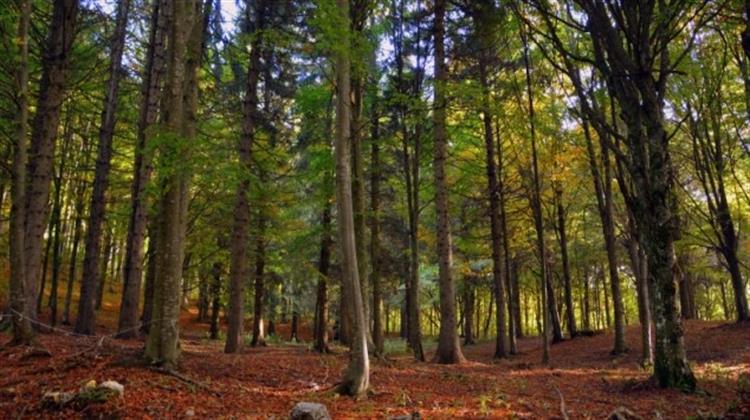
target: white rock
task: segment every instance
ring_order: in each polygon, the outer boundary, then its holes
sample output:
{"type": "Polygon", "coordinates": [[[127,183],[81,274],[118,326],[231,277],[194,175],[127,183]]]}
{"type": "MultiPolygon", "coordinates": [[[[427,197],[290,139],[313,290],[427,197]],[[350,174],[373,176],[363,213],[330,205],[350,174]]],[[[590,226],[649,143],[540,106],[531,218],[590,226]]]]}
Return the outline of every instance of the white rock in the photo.
{"type": "Polygon", "coordinates": [[[101,388],[106,388],[113,391],[118,395],[116,396],[122,397],[124,394],[124,385],[123,385],[118,382],[110,380],[109,380],[99,384],[100,389],[101,388]]]}
{"type": "Polygon", "coordinates": [[[299,402],[294,407],[290,415],[290,420],[331,420],[330,414],[329,414],[325,405],[319,403],[305,402],[299,402]]]}

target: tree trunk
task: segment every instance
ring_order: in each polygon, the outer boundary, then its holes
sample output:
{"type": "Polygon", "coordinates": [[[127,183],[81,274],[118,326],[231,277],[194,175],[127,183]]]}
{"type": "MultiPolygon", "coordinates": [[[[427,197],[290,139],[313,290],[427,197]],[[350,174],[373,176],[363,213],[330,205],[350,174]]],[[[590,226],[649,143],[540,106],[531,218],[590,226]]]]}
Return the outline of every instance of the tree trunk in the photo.
{"type": "Polygon", "coordinates": [[[103,279],[107,273],[99,272],[100,264],[101,238],[106,206],[106,193],[109,182],[109,176],[112,153],[112,143],[115,126],[119,83],[122,73],[121,64],[125,41],[128,15],[130,7],[130,0],[123,0],[118,3],[115,28],[112,39],[112,46],[108,74],[108,78],[104,99],[104,108],[101,115],[98,149],[87,229],[83,267],[83,273],[77,319],[74,331],[79,334],[85,334],[89,335],[94,333],[97,304],[101,301],[96,299],[102,292],[97,290],[97,285],[100,275],[103,279]]]}
{"type": "MultiPolygon", "coordinates": [[[[260,72],[260,61],[262,49],[262,31],[265,20],[265,2],[261,1],[255,7],[257,26],[253,39],[249,60],[243,107],[242,135],[238,145],[238,152],[240,159],[240,178],[237,188],[234,208],[231,251],[230,282],[230,293],[228,313],[228,322],[227,339],[225,349],[225,353],[234,353],[240,349],[243,329],[245,284],[247,274],[247,227],[250,217],[250,210],[248,198],[252,160],[252,150],[255,139],[255,132],[257,124],[256,117],[258,110],[258,99],[257,90],[260,72]]],[[[253,340],[256,346],[263,338],[256,334],[254,326],[253,340]]],[[[256,279],[256,294],[259,280],[262,290],[262,280],[256,279]]],[[[260,297],[256,296],[256,304],[262,297],[262,292],[260,297]]]]}
{"type": "MultiPolygon", "coordinates": [[[[145,348],[145,356],[153,363],[161,365],[168,369],[175,369],[179,356],[179,333],[180,289],[184,252],[184,241],[187,213],[189,175],[188,168],[170,168],[163,181],[163,188],[159,210],[159,238],[156,252],[157,264],[154,285],[152,322],[145,348]]],[[[183,2],[175,2],[169,36],[169,53],[166,94],[162,103],[165,129],[176,137],[176,141],[164,145],[161,154],[166,163],[179,165],[177,158],[188,160],[185,156],[195,135],[195,111],[198,88],[196,74],[200,58],[202,29],[201,4],[195,0],[187,0],[183,2]]]]}
{"type": "MultiPolygon", "coordinates": [[[[64,300],[64,307],[62,323],[66,325],[70,324],[70,309],[72,294],[76,276],[76,271],[78,263],[78,251],[82,234],[82,223],[83,219],[82,215],[84,211],[84,196],[86,184],[84,180],[79,180],[76,187],[74,209],[75,215],[73,231],[72,246],[69,262],[69,270],[67,282],[66,293],[64,300]]],[[[84,146],[84,154],[88,153],[87,147],[84,146]]],[[[83,158],[85,162],[89,159],[83,158]]]]}
{"type": "Polygon", "coordinates": [[[345,34],[340,38],[346,45],[339,45],[335,52],[334,68],[336,72],[337,101],[336,108],[335,149],[336,173],[336,195],[339,237],[342,260],[342,284],[346,285],[345,290],[345,300],[352,302],[353,316],[350,357],[349,364],[342,380],[337,388],[337,392],[356,397],[364,396],[369,387],[369,363],[366,332],[367,328],[358,271],[351,183],[351,161],[350,150],[351,120],[350,97],[351,45],[344,40],[349,39],[349,0],[337,0],[338,21],[344,23],[344,27],[339,29],[345,34]]]}
{"type": "Polygon", "coordinates": [[[470,277],[466,277],[464,281],[464,295],[463,322],[464,346],[469,345],[476,344],[474,329],[474,319],[473,315],[475,311],[476,296],[476,292],[474,284],[474,279],[470,277]]]}
{"type": "Polygon", "coordinates": [[[24,211],[26,215],[24,241],[26,310],[29,317],[35,319],[37,315],[37,295],[39,291],[39,280],[42,269],[41,263],[43,238],[46,224],[50,184],[53,173],[53,160],[60,116],[60,111],[65,92],[67,69],[76,29],[76,22],[79,5],[77,0],[61,0],[54,2],[51,24],[42,59],[42,72],[32,129],[27,170],[24,211]]]}
{"type": "Polygon", "coordinates": [[[138,120],[133,179],[131,189],[131,201],[126,244],[123,289],[118,324],[117,338],[134,338],[138,333],[138,310],[140,298],[143,269],[145,235],[148,222],[148,206],[146,188],[149,183],[153,169],[148,128],[156,122],[161,93],[162,80],[166,66],[165,45],[170,12],[169,3],[165,0],[155,0],[152,7],[148,49],[147,48],[144,79],[141,86],[141,99],[138,120]]]}
{"type": "Polygon", "coordinates": [[[564,292],[566,312],[566,317],[568,333],[570,338],[574,338],[577,334],[575,315],[574,310],[570,268],[568,256],[568,250],[566,226],[566,211],[563,204],[563,194],[561,185],[558,182],[555,186],[555,196],[557,219],[557,227],[559,238],[561,257],[563,268],[564,292]]]}
{"type": "Polygon", "coordinates": [[[318,262],[318,281],[316,303],[316,309],[315,342],[314,346],[315,350],[321,353],[328,353],[330,350],[328,344],[328,282],[330,266],[332,241],[331,236],[331,205],[329,200],[326,200],[323,211],[321,221],[322,232],[320,250],[320,254],[318,262]]]}
{"type": "Polygon", "coordinates": [[[542,217],[540,184],[536,142],[536,131],[534,105],[531,76],[531,67],[528,42],[525,30],[521,32],[524,51],[524,60],[530,131],[530,135],[532,150],[532,193],[530,198],[536,233],[537,256],[540,262],[540,285],[539,289],[540,301],[537,317],[541,317],[542,353],[542,363],[546,365],[549,361],[549,313],[547,309],[549,279],[548,279],[543,221],[542,217]]]}
{"type": "Polygon", "coordinates": [[[370,165],[371,169],[370,188],[370,252],[371,274],[370,282],[372,289],[372,310],[374,355],[384,357],[384,343],[382,319],[383,301],[381,279],[381,268],[380,219],[380,183],[381,175],[379,125],[379,115],[376,101],[372,106],[371,114],[371,160],[370,165]]]}
{"type": "Polygon", "coordinates": [[[16,96],[15,101],[17,108],[16,113],[12,164],[10,232],[9,250],[10,254],[10,308],[12,312],[12,327],[13,335],[11,343],[15,345],[27,345],[32,343],[34,332],[31,324],[32,312],[30,312],[25,289],[29,284],[26,280],[25,260],[24,229],[26,217],[24,210],[26,187],[26,182],[28,110],[29,94],[28,88],[29,78],[29,32],[31,12],[31,0],[20,0],[19,5],[19,19],[17,36],[18,58],[15,64],[15,88],[16,96]]]}
{"type": "Polygon", "coordinates": [[[222,267],[221,263],[217,262],[213,265],[211,272],[211,298],[212,296],[210,323],[210,338],[215,341],[219,336],[219,314],[221,306],[221,279],[222,267]]]}
{"type": "Polygon", "coordinates": [[[448,364],[462,363],[465,359],[461,350],[456,329],[455,286],[452,276],[452,247],[448,195],[445,167],[447,156],[446,110],[445,85],[448,81],[447,68],[445,61],[445,26],[446,0],[436,0],[434,6],[434,48],[435,70],[434,105],[433,115],[434,125],[434,155],[433,159],[435,194],[435,204],[437,219],[437,245],[439,276],[440,302],[440,328],[435,361],[439,363],[448,364]]]}
{"type": "Polygon", "coordinates": [[[265,216],[262,209],[258,209],[258,215],[256,241],[254,284],[254,304],[253,329],[251,346],[264,346],[265,344],[263,313],[265,297],[264,275],[265,261],[265,216]]]}
{"type": "Polygon", "coordinates": [[[621,354],[626,351],[625,336],[624,310],[618,270],[619,263],[617,256],[614,223],[614,209],[612,192],[610,163],[605,141],[600,139],[601,151],[601,160],[604,172],[602,176],[597,162],[588,122],[584,120],[583,125],[589,163],[594,184],[597,203],[597,207],[602,224],[602,231],[605,242],[605,247],[607,254],[609,273],[615,312],[615,340],[612,354],[621,354]]]}

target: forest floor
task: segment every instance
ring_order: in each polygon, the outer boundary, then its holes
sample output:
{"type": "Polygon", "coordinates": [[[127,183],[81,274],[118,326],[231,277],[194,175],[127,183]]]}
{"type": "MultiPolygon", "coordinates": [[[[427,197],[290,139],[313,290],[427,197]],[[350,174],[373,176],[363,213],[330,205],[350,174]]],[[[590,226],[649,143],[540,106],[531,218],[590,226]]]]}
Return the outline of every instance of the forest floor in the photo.
{"type": "MultiPolygon", "coordinates": [[[[633,326],[627,330],[628,355],[610,357],[611,333],[568,340],[552,346],[550,368],[540,365],[540,339],[528,338],[519,341],[520,354],[503,361],[493,361],[494,342],[485,342],[463,348],[468,362],[455,366],[413,362],[398,339],[389,340],[390,353],[386,360],[372,360],[371,394],[364,402],[336,396],[330,390],[340,377],[346,362],[345,349],[336,346],[334,355],[317,355],[304,343],[274,342],[263,348],[245,348],[238,354],[223,354],[223,342],[207,340],[207,325],[193,322],[194,313],[183,313],[181,379],[155,371],[136,363],[143,341],[76,337],[59,332],[39,335],[39,344],[49,350],[52,356],[36,356],[21,348],[0,348],[0,418],[43,418],[66,417],[105,418],[286,418],[296,401],[317,401],[325,404],[334,418],[381,418],[417,412],[424,418],[562,418],[561,401],[568,418],[604,418],[615,409],[622,406],[645,418],[708,418],[741,407],[749,411],[750,395],[738,393],[738,376],[750,372],[750,326],[696,321],[686,322],[688,355],[699,381],[699,392],[689,395],[677,391],[657,389],[647,383],[649,373],[639,368],[639,329],[633,326]],[[40,403],[45,391],[75,391],[89,381],[116,380],[125,386],[124,397],[77,408],[51,409],[40,403]]],[[[100,328],[102,334],[110,333],[116,322],[114,308],[104,308],[100,328]]],[[[280,335],[288,337],[288,325],[279,326],[280,335]]],[[[434,348],[433,340],[426,340],[428,355],[434,348]]],[[[309,330],[303,329],[301,339],[309,340],[309,330]]],[[[9,338],[6,332],[0,339],[3,344],[9,338]]]]}

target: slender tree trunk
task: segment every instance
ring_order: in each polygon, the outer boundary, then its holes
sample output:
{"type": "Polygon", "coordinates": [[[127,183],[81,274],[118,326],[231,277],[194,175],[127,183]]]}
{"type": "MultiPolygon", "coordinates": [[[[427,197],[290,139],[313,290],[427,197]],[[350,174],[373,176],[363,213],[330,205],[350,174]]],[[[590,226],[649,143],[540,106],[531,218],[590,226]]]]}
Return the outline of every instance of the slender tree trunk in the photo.
{"type": "Polygon", "coordinates": [[[91,202],[89,210],[83,267],[83,274],[78,311],[74,332],[81,334],[94,334],[97,303],[101,301],[97,297],[102,293],[96,289],[99,278],[107,274],[99,271],[100,265],[101,239],[106,206],[106,194],[109,182],[109,176],[112,153],[112,142],[114,134],[119,86],[119,82],[122,74],[121,63],[125,42],[127,21],[130,7],[130,0],[123,0],[118,2],[115,28],[112,39],[112,47],[109,68],[109,77],[106,88],[104,100],[104,108],[101,115],[98,149],[91,202]]]}
{"type": "Polygon", "coordinates": [[[557,219],[557,225],[563,269],[564,291],[568,333],[570,338],[574,338],[577,334],[576,324],[573,300],[572,284],[568,254],[568,248],[566,226],[566,212],[563,203],[563,196],[562,187],[558,182],[555,188],[555,196],[557,219]]]}
{"type": "Polygon", "coordinates": [[[222,283],[221,280],[222,266],[220,262],[215,262],[211,270],[211,293],[212,301],[211,305],[210,328],[210,337],[213,341],[219,338],[219,314],[221,307],[221,288],[222,283]]]}
{"type": "Polygon", "coordinates": [[[502,215],[500,193],[495,155],[490,98],[490,89],[487,74],[487,61],[486,52],[482,51],[479,61],[480,82],[482,86],[482,115],[484,127],[484,134],[486,157],[486,174],[488,182],[488,195],[490,207],[490,217],[493,270],[493,288],[498,309],[496,320],[497,337],[494,358],[503,358],[507,356],[507,335],[505,311],[506,305],[506,280],[503,270],[508,268],[503,263],[503,248],[505,244],[504,229],[502,215]]]}
{"type": "MultiPolygon", "coordinates": [[[[473,315],[475,311],[476,301],[477,300],[474,279],[470,277],[466,277],[465,280],[463,318],[463,322],[464,346],[469,345],[476,344],[475,338],[474,319],[473,315]]],[[[459,320],[459,326],[461,323],[459,320]]]]}
{"type": "Polygon", "coordinates": [[[370,283],[372,287],[372,310],[374,355],[382,357],[384,354],[384,343],[382,319],[383,303],[381,279],[381,268],[380,219],[380,183],[381,175],[379,125],[379,115],[376,101],[372,106],[371,114],[371,160],[370,165],[371,169],[370,184],[370,256],[371,274],[370,283]]]}
{"type": "Polygon", "coordinates": [[[314,346],[315,350],[321,353],[328,353],[330,350],[328,344],[328,283],[330,267],[332,242],[331,235],[331,205],[329,200],[326,200],[321,219],[322,232],[320,250],[320,254],[318,262],[318,280],[316,304],[316,311],[315,342],[314,346]]]}
{"type": "Polygon", "coordinates": [[[345,35],[339,39],[347,45],[340,45],[335,52],[334,67],[336,71],[337,102],[336,109],[335,150],[336,172],[336,195],[339,238],[342,260],[342,283],[346,285],[345,300],[352,302],[353,316],[350,357],[349,363],[341,383],[337,386],[337,392],[356,397],[364,396],[369,387],[369,362],[367,346],[367,328],[358,270],[352,197],[350,144],[351,136],[350,78],[351,64],[350,55],[351,45],[343,40],[349,39],[349,0],[337,0],[339,21],[346,25],[341,29],[345,35]]]}
{"type": "Polygon", "coordinates": [[[549,279],[548,278],[546,258],[546,250],[542,215],[540,185],[536,141],[536,133],[534,104],[530,69],[529,47],[525,31],[522,31],[522,40],[524,47],[524,59],[526,84],[532,152],[532,189],[531,204],[536,233],[537,256],[540,262],[540,283],[539,292],[541,301],[537,316],[542,318],[541,322],[542,348],[542,363],[546,365],[549,361],[549,313],[547,309],[549,279]]]}
{"type": "Polygon", "coordinates": [[[618,262],[614,224],[614,209],[612,193],[611,174],[609,156],[605,142],[601,139],[601,160],[604,172],[602,176],[597,162],[588,122],[584,120],[583,125],[589,163],[594,184],[598,210],[602,223],[602,231],[605,242],[605,247],[607,254],[609,273],[615,312],[615,341],[612,354],[620,354],[626,352],[625,337],[624,309],[622,301],[622,295],[618,271],[618,262]]]}
{"type": "Polygon", "coordinates": [[[60,116],[61,105],[65,95],[67,70],[76,29],[76,22],[79,5],[77,0],[60,0],[54,2],[51,24],[42,59],[42,72],[32,129],[27,171],[24,210],[26,216],[24,241],[26,310],[29,317],[35,319],[37,315],[37,296],[39,292],[39,279],[41,275],[42,246],[46,222],[51,179],[53,174],[53,160],[60,116]]]}
{"type": "MultiPolygon", "coordinates": [[[[170,13],[169,1],[163,0],[154,0],[151,13],[151,24],[146,58],[145,75],[141,87],[141,100],[138,120],[133,179],[131,189],[131,208],[126,242],[123,290],[118,323],[118,338],[134,338],[138,332],[138,311],[143,273],[145,235],[148,222],[148,206],[146,188],[149,183],[153,169],[149,137],[147,129],[156,122],[159,103],[161,99],[161,85],[166,66],[165,45],[170,13]]],[[[151,307],[144,302],[144,312],[151,307]]],[[[153,249],[153,242],[148,246],[153,249]]]]}
{"type": "Polygon", "coordinates": [[[10,227],[10,306],[12,313],[12,327],[13,335],[11,343],[15,345],[27,345],[32,343],[34,332],[30,321],[32,314],[28,309],[27,293],[25,289],[29,283],[26,279],[25,261],[24,228],[26,219],[24,209],[26,186],[27,143],[28,111],[29,93],[28,89],[29,77],[29,32],[31,12],[31,0],[19,0],[19,20],[17,33],[18,57],[15,68],[16,113],[11,178],[11,204],[10,227]]]}
{"type": "Polygon", "coordinates": [[[251,346],[264,346],[265,342],[263,312],[265,297],[264,275],[265,261],[265,247],[266,243],[265,234],[265,216],[262,209],[258,209],[258,215],[256,241],[255,261],[254,284],[254,304],[253,329],[251,346]]]}
{"type": "MultiPolygon", "coordinates": [[[[75,214],[72,243],[72,248],[69,261],[69,270],[67,282],[66,293],[64,300],[64,307],[62,323],[66,325],[70,324],[70,309],[72,294],[76,276],[76,271],[78,264],[78,251],[82,234],[82,226],[84,207],[85,180],[80,179],[76,187],[74,208],[75,214]]],[[[84,153],[87,153],[86,147],[84,145],[84,153]]]]}
{"type": "MultiPolygon", "coordinates": [[[[240,159],[240,179],[237,187],[235,201],[231,251],[230,282],[230,295],[228,313],[228,324],[227,339],[225,349],[225,353],[234,353],[240,349],[243,329],[245,284],[247,273],[247,228],[250,218],[250,210],[248,198],[252,159],[252,151],[257,123],[256,116],[258,109],[258,97],[257,90],[260,73],[260,61],[262,49],[262,30],[265,19],[265,4],[262,0],[255,7],[254,11],[257,21],[257,31],[254,35],[250,54],[243,107],[242,135],[238,145],[238,152],[240,159]]],[[[255,334],[254,328],[253,340],[256,345],[260,343],[261,337],[255,334]]],[[[259,280],[262,290],[262,279],[256,278],[256,294],[259,280]]],[[[256,304],[262,297],[262,293],[256,299],[256,304]]]]}
{"type": "Polygon", "coordinates": [[[440,302],[440,328],[435,361],[439,363],[449,364],[462,363],[465,359],[461,350],[456,329],[455,286],[452,276],[452,242],[451,238],[448,194],[445,168],[447,156],[446,110],[445,85],[448,81],[447,68],[445,61],[445,26],[446,0],[436,0],[434,6],[434,49],[435,69],[434,108],[433,112],[434,128],[434,155],[433,159],[435,194],[435,203],[437,219],[437,245],[439,276],[440,302]]]}

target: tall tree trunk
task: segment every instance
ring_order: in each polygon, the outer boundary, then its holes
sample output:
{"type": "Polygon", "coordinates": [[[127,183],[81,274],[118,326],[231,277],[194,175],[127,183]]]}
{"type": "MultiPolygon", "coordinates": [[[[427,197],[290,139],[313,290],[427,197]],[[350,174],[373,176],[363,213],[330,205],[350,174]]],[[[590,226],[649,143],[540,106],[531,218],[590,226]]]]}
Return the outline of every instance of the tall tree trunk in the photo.
{"type": "MultiPolygon", "coordinates": [[[[73,288],[76,276],[76,271],[78,264],[78,251],[82,234],[82,226],[84,207],[84,197],[86,186],[85,180],[79,179],[75,190],[74,208],[75,216],[73,229],[72,248],[69,261],[69,269],[67,281],[66,294],[64,300],[64,308],[63,312],[62,323],[66,325],[70,324],[70,309],[72,298],[73,288]]],[[[85,145],[83,149],[84,154],[89,153],[85,145]]],[[[84,161],[89,160],[84,157],[84,161]]]]}
{"type": "Polygon", "coordinates": [[[537,256],[540,262],[540,285],[539,289],[540,299],[540,307],[536,315],[541,317],[542,353],[542,363],[546,365],[549,361],[549,313],[547,309],[549,279],[548,278],[546,258],[546,250],[542,215],[540,185],[536,141],[536,130],[534,104],[531,76],[531,68],[528,41],[525,31],[521,31],[524,50],[524,60],[530,131],[530,135],[532,150],[532,193],[530,198],[536,233],[537,256]]]}
{"type": "Polygon", "coordinates": [[[29,284],[26,280],[25,260],[24,229],[26,217],[24,209],[26,186],[27,143],[28,111],[29,93],[28,89],[29,77],[29,32],[31,12],[31,0],[19,0],[19,20],[17,33],[18,57],[15,66],[14,84],[16,96],[15,101],[17,108],[16,113],[12,164],[10,232],[10,307],[12,311],[12,325],[13,336],[11,343],[17,345],[27,345],[32,343],[34,333],[30,320],[33,316],[30,312],[25,289],[29,284]]]}
{"type": "Polygon", "coordinates": [[[566,317],[568,333],[570,338],[574,338],[577,334],[576,322],[575,318],[572,289],[572,284],[568,254],[568,248],[566,226],[566,211],[563,204],[563,194],[562,187],[558,182],[555,186],[555,199],[557,218],[557,227],[560,246],[561,257],[563,268],[564,292],[566,312],[566,317]]]}
{"type": "Polygon", "coordinates": [[[649,302],[647,281],[648,272],[645,254],[640,246],[640,242],[638,238],[638,233],[632,213],[628,212],[628,228],[627,249],[635,279],[637,300],[639,315],[639,321],[641,328],[641,364],[644,366],[651,366],[653,362],[653,347],[651,313],[651,306],[649,302]]]}
{"type": "Polygon", "coordinates": [[[612,191],[610,162],[605,140],[600,139],[601,151],[601,159],[604,175],[601,174],[596,156],[588,122],[584,120],[583,125],[589,163],[594,184],[597,203],[597,207],[602,224],[602,232],[605,242],[605,247],[607,254],[609,273],[615,312],[615,340],[612,354],[620,354],[626,352],[625,335],[624,310],[618,270],[619,265],[616,248],[616,241],[614,225],[614,209],[612,191]]]}
{"type": "Polygon", "coordinates": [[[474,284],[474,280],[471,276],[467,276],[464,281],[464,293],[463,324],[464,346],[469,345],[476,344],[474,328],[474,319],[473,315],[475,311],[476,295],[476,288],[474,284]]]}
{"type": "MultiPolygon", "coordinates": [[[[260,73],[260,61],[263,41],[262,32],[265,21],[265,1],[260,1],[255,6],[254,12],[257,22],[256,34],[254,33],[248,65],[248,69],[243,107],[242,135],[238,145],[238,152],[240,159],[240,179],[237,187],[234,210],[231,250],[230,281],[230,294],[228,312],[228,323],[227,338],[225,349],[225,353],[234,353],[240,349],[243,330],[245,283],[247,275],[247,227],[250,217],[250,210],[248,198],[252,160],[252,150],[255,139],[255,133],[257,124],[256,117],[258,110],[258,97],[257,90],[260,73]]],[[[259,337],[254,334],[254,340],[257,345],[259,337]]]]}
{"type": "MultiPolygon", "coordinates": [[[[163,188],[159,210],[159,237],[156,252],[156,275],[154,281],[153,312],[145,352],[146,358],[168,369],[175,369],[179,356],[179,333],[180,289],[184,252],[184,242],[187,214],[189,168],[170,168],[163,181],[163,188]]],[[[200,58],[202,29],[201,4],[196,0],[175,1],[170,29],[166,94],[162,102],[165,130],[174,135],[176,139],[163,147],[161,154],[166,163],[180,166],[182,159],[190,161],[186,155],[195,136],[195,111],[197,95],[197,69],[200,58]]]]}
{"type": "Polygon", "coordinates": [[[104,99],[104,108],[101,115],[98,149],[88,223],[83,266],[83,273],[77,319],[74,331],[79,334],[94,334],[95,325],[97,296],[101,293],[97,291],[97,284],[100,276],[104,277],[106,273],[99,272],[100,262],[102,227],[104,221],[106,205],[106,194],[109,182],[109,176],[112,153],[112,142],[114,134],[119,87],[119,83],[122,73],[121,64],[125,42],[127,22],[130,6],[130,0],[123,0],[118,2],[115,28],[112,39],[112,47],[109,68],[109,74],[104,99]]]}
{"type": "Polygon", "coordinates": [[[448,77],[445,59],[445,28],[446,0],[435,0],[434,7],[434,44],[435,76],[433,120],[434,120],[434,155],[433,159],[435,194],[435,204],[437,219],[437,245],[439,276],[440,302],[440,328],[435,361],[439,363],[449,364],[460,363],[465,360],[461,350],[456,329],[455,286],[452,276],[452,247],[448,195],[445,167],[447,156],[446,109],[447,103],[445,93],[448,77]]]}
{"type": "Polygon", "coordinates": [[[211,305],[210,328],[210,337],[213,341],[219,338],[219,314],[221,306],[221,289],[222,283],[221,281],[222,267],[221,263],[217,262],[212,266],[211,273],[211,297],[212,301],[211,305]]]}
{"type": "Polygon", "coordinates": [[[331,204],[329,200],[326,200],[321,219],[322,234],[321,238],[320,253],[318,263],[318,279],[316,305],[316,309],[315,342],[314,346],[315,350],[321,353],[328,353],[330,350],[328,344],[328,283],[330,267],[332,242],[331,235],[331,204]]]}
{"type": "Polygon", "coordinates": [[[261,346],[265,345],[265,339],[263,313],[265,297],[264,272],[265,264],[265,248],[266,244],[265,231],[266,220],[262,208],[258,208],[255,259],[254,286],[253,328],[251,346],[261,346]]]}
{"type": "Polygon", "coordinates": [[[76,23],[79,5],[77,0],[60,0],[54,2],[51,24],[42,59],[42,69],[35,115],[33,120],[26,183],[24,210],[26,216],[24,240],[26,310],[29,317],[35,319],[37,315],[37,303],[36,298],[39,291],[39,280],[41,273],[42,247],[46,222],[51,179],[53,174],[53,160],[60,116],[60,111],[66,88],[67,72],[72,46],[76,31],[76,23]]]}
{"type": "Polygon", "coordinates": [[[141,88],[141,99],[138,120],[133,179],[131,189],[131,202],[126,243],[123,288],[118,324],[117,338],[134,338],[138,332],[138,311],[143,273],[145,235],[148,222],[148,206],[146,188],[149,183],[153,169],[149,138],[147,129],[156,122],[161,94],[162,81],[166,66],[165,45],[170,12],[169,2],[165,0],[154,0],[151,12],[149,42],[146,57],[145,73],[141,88]]]}
{"type": "Polygon", "coordinates": [[[371,151],[370,200],[370,252],[371,274],[370,283],[372,287],[372,309],[374,354],[381,357],[384,355],[384,341],[382,320],[383,302],[381,279],[381,264],[380,223],[380,185],[381,173],[379,127],[379,112],[376,98],[371,111],[371,151]]]}
{"type": "Polygon", "coordinates": [[[349,363],[341,383],[337,386],[337,392],[359,398],[366,393],[369,387],[369,362],[367,346],[367,328],[358,270],[352,197],[350,144],[351,136],[351,108],[350,99],[351,45],[345,40],[349,40],[349,0],[337,0],[338,10],[337,21],[343,24],[342,32],[344,36],[340,38],[345,45],[339,45],[335,51],[334,68],[336,72],[337,101],[336,106],[335,150],[336,172],[336,195],[339,238],[342,260],[342,282],[345,286],[345,300],[352,302],[353,316],[350,357],[349,363]]]}
{"type": "Polygon", "coordinates": [[[62,249],[62,200],[63,178],[68,157],[68,151],[71,142],[72,132],[66,120],[64,140],[58,172],[53,181],[54,187],[54,193],[51,219],[53,227],[51,232],[52,236],[52,274],[49,300],[50,314],[50,325],[55,326],[57,323],[57,301],[59,277],[62,261],[61,257],[62,249]]]}
{"type": "MultiPolygon", "coordinates": [[[[490,206],[490,230],[492,246],[493,276],[493,288],[497,307],[496,328],[497,334],[494,358],[503,358],[507,356],[507,333],[505,312],[506,304],[505,290],[506,284],[506,279],[502,270],[508,267],[503,265],[503,248],[505,241],[501,217],[501,211],[500,191],[495,156],[492,119],[490,99],[490,89],[487,72],[489,58],[485,49],[489,46],[483,45],[484,49],[480,52],[479,63],[480,82],[482,87],[482,116],[483,122],[486,158],[486,174],[488,182],[488,198],[490,206]]],[[[482,25],[481,15],[474,18],[479,32],[490,29],[482,25]]],[[[484,14],[492,11],[485,11],[483,7],[477,9],[484,14]]]]}

